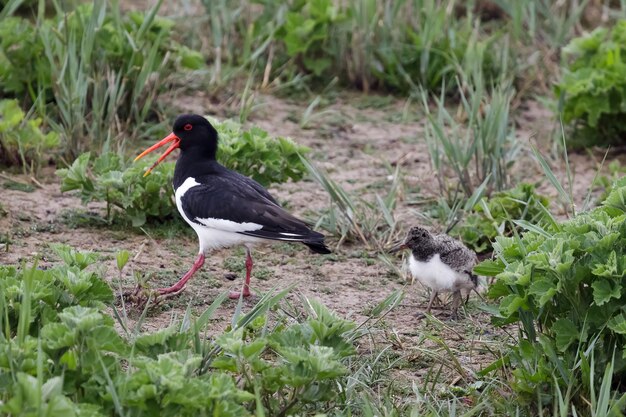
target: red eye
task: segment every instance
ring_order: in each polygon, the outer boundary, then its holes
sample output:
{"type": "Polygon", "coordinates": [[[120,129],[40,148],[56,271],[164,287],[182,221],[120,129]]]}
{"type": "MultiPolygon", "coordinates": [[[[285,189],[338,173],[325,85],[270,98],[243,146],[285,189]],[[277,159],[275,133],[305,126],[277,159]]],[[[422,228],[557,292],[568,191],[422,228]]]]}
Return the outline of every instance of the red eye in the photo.
{"type": "Polygon", "coordinates": [[[191,124],[188,124],[184,125],[183,129],[187,131],[189,131],[193,129],[193,126],[191,124]]]}

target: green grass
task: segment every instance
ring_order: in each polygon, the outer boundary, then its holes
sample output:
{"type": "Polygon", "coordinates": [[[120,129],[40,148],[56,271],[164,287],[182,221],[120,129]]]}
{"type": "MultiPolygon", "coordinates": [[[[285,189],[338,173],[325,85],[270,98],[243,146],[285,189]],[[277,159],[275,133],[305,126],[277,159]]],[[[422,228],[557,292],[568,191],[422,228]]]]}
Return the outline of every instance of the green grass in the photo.
{"type": "Polygon", "coordinates": [[[173,40],[174,22],[157,16],[161,1],[145,13],[121,13],[117,1],[109,5],[102,0],[64,10],[60,3],[54,2],[49,15],[44,14],[44,1],[39,1],[39,11],[34,20],[18,17],[6,17],[0,25],[4,40],[0,48],[0,91],[3,96],[14,97],[21,103],[31,105],[36,114],[44,119],[46,129],[58,136],[58,146],[54,146],[54,151],[70,158],[88,150],[99,151],[125,151],[128,140],[144,136],[143,132],[159,123],[163,112],[156,98],[170,86],[177,71],[200,69],[204,64],[200,55],[173,40]]]}

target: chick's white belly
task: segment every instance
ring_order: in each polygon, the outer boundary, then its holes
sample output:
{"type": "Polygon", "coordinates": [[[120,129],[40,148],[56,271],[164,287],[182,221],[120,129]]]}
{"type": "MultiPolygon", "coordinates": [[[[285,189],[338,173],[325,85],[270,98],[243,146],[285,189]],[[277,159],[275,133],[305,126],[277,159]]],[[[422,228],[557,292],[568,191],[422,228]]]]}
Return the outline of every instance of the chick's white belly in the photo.
{"type": "Polygon", "coordinates": [[[419,261],[412,256],[409,257],[409,268],[414,278],[418,279],[424,285],[436,291],[454,291],[465,286],[464,283],[469,280],[464,274],[460,274],[441,261],[439,254],[435,254],[432,258],[425,262],[419,261]]]}

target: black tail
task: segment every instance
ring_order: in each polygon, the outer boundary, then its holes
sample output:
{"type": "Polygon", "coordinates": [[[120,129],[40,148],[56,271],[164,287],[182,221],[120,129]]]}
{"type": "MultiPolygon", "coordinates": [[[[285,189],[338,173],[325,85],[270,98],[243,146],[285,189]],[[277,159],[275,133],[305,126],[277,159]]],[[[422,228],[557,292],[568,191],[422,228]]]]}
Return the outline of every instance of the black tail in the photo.
{"type": "Polygon", "coordinates": [[[310,250],[316,253],[321,254],[328,254],[332,253],[330,249],[325,245],[323,241],[318,241],[320,242],[303,242],[304,244],[310,248],[310,250]]]}

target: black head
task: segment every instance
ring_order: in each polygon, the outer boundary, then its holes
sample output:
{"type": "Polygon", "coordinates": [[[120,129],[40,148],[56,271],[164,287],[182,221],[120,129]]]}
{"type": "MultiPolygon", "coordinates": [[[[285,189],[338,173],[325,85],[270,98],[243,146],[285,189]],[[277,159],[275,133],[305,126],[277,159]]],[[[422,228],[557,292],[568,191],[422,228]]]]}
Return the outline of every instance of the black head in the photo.
{"type": "Polygon", "coordinates": [[[203,159],[215,160],[217,149],[218,137],[217,132],[213,126],[202,116],[193,114],[185,114],[180,116],[174,121],[173,132],[157,143],[144,151],[134,159],[135,161],[141,158],[147,154],[167,144],[170,144],[167,149],[149,169],[145,172],[144,176],[148,175],[160,162],[176,148],[180,148],[182,152],[190,151],[192,155],[196,156],[203,159]]]}
{"type": "Polygon", "coordinates": [[[405,244],[407,247],[412,249],[419,246],[432,240],[433,238],[429,231],[421,227],[417,226],[410,229],[405,240],[405,244]]]}
{"type": "Polygon", "coordinates": [[[179,147],[184,153],[187,149],[191,149],[201,154],[214,157],[217,149],[218,135],[216,130],[205,117],[195,114],[182,114],[174,122],[172,131],[180,140],[179,147]]]}
{"type": "Polygon", "coordinates": [[[425,229],[421,227],[412,227],[409,231],[404,241],[397,244],[392,247],[388,252],[393,253],[403,249],[414,249],[423,246],[428,243],[433,239],[432,235],[425,229]]]}

